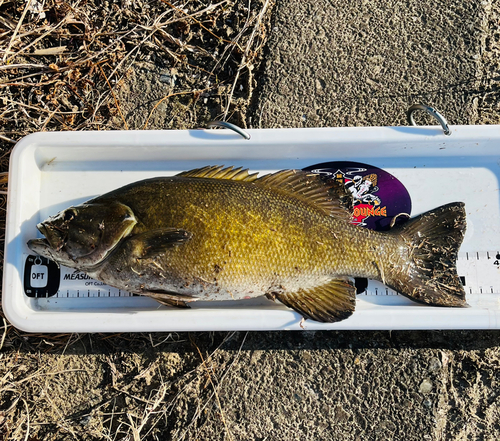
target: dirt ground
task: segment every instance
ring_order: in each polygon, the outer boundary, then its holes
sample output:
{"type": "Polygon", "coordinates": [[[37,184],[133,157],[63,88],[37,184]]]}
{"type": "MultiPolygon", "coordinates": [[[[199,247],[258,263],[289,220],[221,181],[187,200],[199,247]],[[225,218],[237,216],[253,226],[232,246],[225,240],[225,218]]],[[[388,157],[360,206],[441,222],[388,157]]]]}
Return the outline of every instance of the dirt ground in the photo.
{"type": "MultiPolygon", "coordinates": [[[[47,130],[179,129],[205,126],[209,120],[224,118],[245,127],[283,127],[405,125],[405,110],[414,102],[424,102],[441,110],[452,124],[500,124],[500,1],[412,1],[322,0],[301,2],[229,1],[210,4],[201,2],[59,1],[33,2],[0,0],[0,140],[3,156],[0,162],[0,234],[4,232],[6,176],[9,152],[16,141],[28,133],[47,130]]],[[[17,330],[3,319],[0,342],[0,439],[13,440],[390,440],[500,440],[500,333],[496,331],[278,332],[32,335],[17,330]]]]}

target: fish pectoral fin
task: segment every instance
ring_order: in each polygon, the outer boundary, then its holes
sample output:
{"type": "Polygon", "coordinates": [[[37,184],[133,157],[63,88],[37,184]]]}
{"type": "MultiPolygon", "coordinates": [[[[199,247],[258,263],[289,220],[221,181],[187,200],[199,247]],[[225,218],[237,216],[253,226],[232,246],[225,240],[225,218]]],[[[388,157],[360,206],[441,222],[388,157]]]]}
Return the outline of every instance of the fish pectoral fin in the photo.
{"type": "Polygon", "coordinates": [[[344,279],[332,279],[328,283],[309,289],[301,289],[292,293],[276,293],[275,296],[280,302],[303,315],[305,319],[310,319],[321,322],[330,323],[340,321],[346,319],[354,312],[356,301],[356,289],[354,285],[351,281],[344,279]]]}
{"type": "Polygon", "coordinates": [[[191,239],[192,234],[186,230],[173,228],[165,228],[161,229],[157,229],[133,236],[128,239],[129,245],[132,249],[133,254],[139,259],[153,258],[164,253],[170,248],[184,244],[191,239]]]}

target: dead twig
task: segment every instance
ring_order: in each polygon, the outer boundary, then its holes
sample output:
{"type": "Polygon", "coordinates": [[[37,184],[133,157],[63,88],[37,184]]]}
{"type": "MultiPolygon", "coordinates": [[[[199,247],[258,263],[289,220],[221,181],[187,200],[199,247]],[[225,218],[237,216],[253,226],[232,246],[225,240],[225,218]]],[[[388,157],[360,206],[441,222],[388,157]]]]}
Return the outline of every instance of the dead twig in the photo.
{"type": "Polygon", "coordinates": [[[143,130],[146,130],[150,119],[155,110],[157,109],[160,104],[169,98],[175,96],[193,94],[198,93],[202,93],[205,91],[211,89],[209,88],[205,88],[207,89],[199,90],[193,90],[174,93],[169,94],[164,97],[157,102],[151,111],[144,125],[143,130]]]}
{"type": "MultiPolygon", "coordinates": [[[[13,58],[14,56],[19,55],[24,53],[30,48],[43,39],[58,29],[66,24],[69,17],[70,16],[65,16],[64,19],[59,22],[56,26],[50,27],[48,31],[44,33],[40,36],[22,48],[10,57],[9,60],[13,58]]],[[[46,49],[40,49],[37,54],[35,51],[34,55],[42,55],[41,51],[48,50],[46,49]]]]}
{"type": "Polygon", "coordinates": [[[30,428],[30,424],[29,409],[28,405],[25,399],[21,399],[24,403],[26,410],[26,435],[25,433],[24,441],[27,441],[29,438],[30,428]]]}
{"type": "Polygon", "coordinates": [[[3,323],[3,331],[4,329],[0,343],[0,351],[2,350],[5,340],[5,338],[7,334],[7,329],[9,325],[7,323],[4,317],[2,317],[3,323]]]}
{"type": "Polygon", "coordinates": [[[223,115],[222,120],[226,120],[229,109],[232,102],[232,99],[240,73],[244,67],[247,67],[248,58],[253,42],[257,29],[261,26],[262,20],[269,4],[269,0],[266,1],[257,18],[256,23],[254,27],[251,35],[247,43],[246,48],[237,71],[235,76],[229,96],[228,96],[226,108],[223,115]]]}
{"type": "Polygon", "coordinates": [[[4,65],[5,64],[9,53],[12,46],[15,40],[17,34],[20,28],[21,27],[25,17],[31,5],[32,0],[28,0],[25,7],[21,17],[17,24],[13,34],[6,49],[3,58],[4,65]]]}
{"type": "Polygon", "coordinates": [[[115,102],[115,104],[120,115],[123,121],[126,130],[130,130],[122,112],[115,94],[112,87],[101,66],[99,64],[99,68],[108,85],[115,102]]]}
{"type": "MultiPolygon", "coordinates": [[[[197,409],[190,423],[184,428],[184,432],[182,434],[178,439],[180,440],[184,439],[185,436],[189,429],[195,422],[204,411],[211,401],[217,390],[213,390],[211,395],[207,399],[203,407],[197,409]]],[[[223,381],[231,370],[232,368],[239,359],[241,352],[249,332],[246,332],[241,344],[236,355],[231,363],[222,376],[218,379],[217,391],[222,386],[223,381]]],[[[228,339],[230,339],[234,333],[233,332],[228,339]]],[[[213,354],[209,357],[210,359],[213,354]]]]}
{"type": "Polygon", "coordinates": [[[205,369],[210,383],[213,389],[222,420],[227,433],[228,437],[230,441],[233,439],[231,433],[227,424],[220,399],[215,386],[212,379],[212,374],[208,368],[205,360],[199,348],[191,337],[191,342],[195,347],[202,361],[202,365],[205,369]]]}
{"type": "Polygon", "coordinates": [[[19,64],[13,64],[0,66],[0,71],[4,70],[19,69],[29,69],[36,68],[40,69],[53,70],[53,69],[46,65],[40,64],[34,64],[23,63],[19,64]]]}
{"type": "MultiPolygon", "coordinates": [[[[202,28],[210,34],[219,40],[219,41],[231,44],[233,44],[233,42],[226,40],[219,36],[214,33],[204,26],[201,22],[194,18],[194,15],[190,15],[185,12],[181,9],[178,8],[166,0],[161,0],[161,1],[169,6],[173,9],[182,14],[187,18],[191,19],[192,20],[202,28]]],[[[222,2],[217,5],[219,5],[227,2],[222,2]]]]}
{"type": "Polygon", "coordinates": [[[18,142],[14,140],[3,135],[0,135],[0,139],[2,139],[3,140],[14,144],[18,142]]]}

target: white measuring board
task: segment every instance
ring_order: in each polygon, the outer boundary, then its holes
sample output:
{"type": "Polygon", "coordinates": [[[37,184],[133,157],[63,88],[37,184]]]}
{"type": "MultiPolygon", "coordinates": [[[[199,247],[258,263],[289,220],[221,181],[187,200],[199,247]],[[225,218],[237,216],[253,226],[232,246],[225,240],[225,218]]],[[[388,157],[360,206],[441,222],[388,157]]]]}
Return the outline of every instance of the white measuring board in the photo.
{"type": "Polygon", "coordinates": [[[133,295],[132,293],[104,284],[104,283],[91,278],[84,273],[67,267],[61,266],[60,287],[54,297],[59,298],[102,297],[129,297],[133,295]]]}
{"type": "Polygon", "coordinates": [[[463,281],[466,294],[500,294],[500,251],[488,251],[486,252],[465,252],[459,253],[459,257],[457,263],[457,269],[460,276],[465,277],[465,283],[463,281]]]}
{"type": "Polygon", "coordinates": [[[37,235],[36,225],[58,211],[133,182],[154,176],[170,176],[182,171],[209,165],[236,165],[266,174],[281,169],[302,168],[334,160],[359,162],[383,169],[403,183],[411,196],[413,216],[454,201],[464,202],[467,213],[467,228],[457,266],[467,297],[468,308],[433,308],[413,302],[380,284],[366,280],[364,292],[357,297],[356,311],[349,319],[336,323],[305,322],[308,330],[345,329],[500,329],[500,227],[500,126],[451,126],[452,136],[445,136],[440,127],[382,127],[249,130],[250,141],[226,130],[78,132],[42,133],[27,136],[15,147],[10,160],[2,307],[12,326],[31,332],[117,332],[275,330],[304,330],[301,315],[280,304],[263,298],[224,302],[198,302],[189,309],[168,308],[148,297],[132,295],[89,278],[83,274],[33,256],[26,244],[37,235]]]}

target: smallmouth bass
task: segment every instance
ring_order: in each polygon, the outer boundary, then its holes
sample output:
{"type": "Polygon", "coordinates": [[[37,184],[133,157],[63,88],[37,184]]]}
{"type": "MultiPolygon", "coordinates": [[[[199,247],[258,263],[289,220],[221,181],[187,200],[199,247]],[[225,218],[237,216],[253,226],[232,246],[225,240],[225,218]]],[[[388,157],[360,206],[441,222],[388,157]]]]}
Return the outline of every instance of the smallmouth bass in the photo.
{"type": "Polygon", "coordinates": [[[456,271],[456,260],[466,227],[464,204],[460,202],[451,203],[422,214],[387,232],[372,231],[351,224],[352,198],[343,185],[333,181],[324,182],[318,175],[298,170],[285,170],[260,177],[245,170],[213,166],[184,172],[176,176],[156,178],[136,182],[62,211],[36,226],[46,238],[29,240],[28,245],[31,250],[60,264],[83,271],[92,277],[114,287],[154,298],[164,304],[186,308],[191,301],[243,299],[265,295],[299,312],[303,317],[323,322],[335,322],[349,317],[354,312],[356,290],[349,277],[362,277],[378,280],[413,300],[431,305],[448,306],[465,306],[465,293],[456,271]]]}

